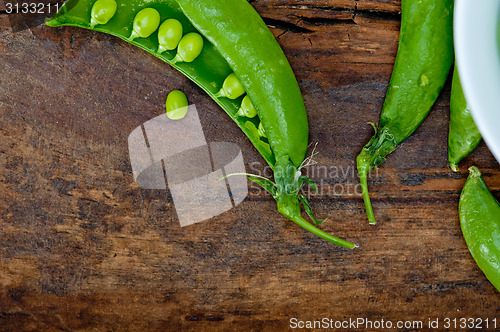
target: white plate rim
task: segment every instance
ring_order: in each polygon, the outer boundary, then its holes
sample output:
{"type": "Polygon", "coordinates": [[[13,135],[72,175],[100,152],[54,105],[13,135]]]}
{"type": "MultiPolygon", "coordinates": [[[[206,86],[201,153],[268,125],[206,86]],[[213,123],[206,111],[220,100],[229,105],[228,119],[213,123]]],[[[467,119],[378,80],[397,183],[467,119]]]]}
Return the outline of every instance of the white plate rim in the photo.
{"type": "Polygon", "coordinates": [[[454,34],[455,56],[463,90],[472,113],[474,120],[486,143],[499,163],[500,161],[500,55],[498,41],[498,22],[500,10],[500,0],[456,0],[454,12],[454,34]]]}

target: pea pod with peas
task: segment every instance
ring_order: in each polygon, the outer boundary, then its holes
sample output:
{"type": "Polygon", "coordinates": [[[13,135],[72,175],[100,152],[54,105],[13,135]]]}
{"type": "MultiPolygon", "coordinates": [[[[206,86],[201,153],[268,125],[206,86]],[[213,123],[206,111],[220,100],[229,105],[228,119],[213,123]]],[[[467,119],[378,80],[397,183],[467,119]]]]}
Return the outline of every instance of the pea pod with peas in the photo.
{"type": "Polygon", "coordinates": [[[283,52],[274,37],[258,14],[246,0],[133,0],[129,1],[101,0],[69,0],[46,24],[50,26],[75,26],[111,34],[141,48],[169,64],[192,80],[217,102],[246,135],[274,171],[274,181],[254,175],[248,175],[249,179],[266,189],[276,199],[278,211],[290,220],[327,241],[348,248],[355,248],[354,244],[331,235],[319,229],[301,216],[301,202],[305,211],[317,225],[321,222],[313,217],[308,201],[299,192],[302,185],[308,184],[315,189],[314,182],[301,174],[308,146],[308,124],[306,111],[300,90],[293,72],[283,52]]]}

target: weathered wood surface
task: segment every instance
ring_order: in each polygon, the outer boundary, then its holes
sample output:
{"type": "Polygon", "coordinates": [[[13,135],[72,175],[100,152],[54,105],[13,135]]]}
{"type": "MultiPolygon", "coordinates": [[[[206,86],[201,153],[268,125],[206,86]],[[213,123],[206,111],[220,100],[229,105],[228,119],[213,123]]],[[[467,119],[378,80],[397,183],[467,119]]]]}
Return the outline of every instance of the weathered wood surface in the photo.
{"type": "Polygon", "coordinates": [[[134,182],[128,158],[127,137],[133,128],[163,112],[164,100],[169,90],[182,88],[200,111],[207,140],[235,142],[242,148],[247,165],[263,161],[241,132],[202,90],[160,61],[114,37],[74,28],[51,28],[39,26],[13,34],[6,13],[0,16],[0,331],[34,330],[270,330],[286,329],[292,316],[304,321],[326,317],[337,320],[364,317],[374,320],[420,320],[468,317],[500,318],[500,297],[475,264],[468,251],[460,231],[457,208],[468,165],[480,166],[491,189],[499,198],[500,168],[483,142],[461,165],[460,174],[453,174],[447,167],[447,134],[450,86],[449,81],[430,115],[418,131],[398,148],[369,180],[378,225],[368,226],[354,168],[355,157],[372,133],[367,123],[378,119],[397,48],[400,2],[391,0],[357,0],[301,1],[260,0],[251,2],[268,23],[289,58],[303,92],[310,119],[311,142],[318,142],[317,165],[310,174],[320,185],[323,194],[313,196],[311,201],[316,214],[329,218],[321,228],[361,245],[353,251],[338,248],[309,234],[277,214],[273,200],[253,189],[246,201],[234,209],[201,224],[180,229],[169,192],[142,190],[134,182]]]}

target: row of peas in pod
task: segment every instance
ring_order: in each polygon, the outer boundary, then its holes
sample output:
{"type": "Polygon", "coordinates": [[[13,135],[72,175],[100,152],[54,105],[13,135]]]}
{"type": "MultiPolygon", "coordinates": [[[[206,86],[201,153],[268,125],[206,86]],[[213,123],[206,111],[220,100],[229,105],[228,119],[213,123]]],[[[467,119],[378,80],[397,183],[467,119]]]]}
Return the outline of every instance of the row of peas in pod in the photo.
{"type": "MultiPolygon", "coordinates": [[[[177,19],[167,19],[160,25],[161,18],[159,12],[153,8],[144,8],[137,13],[133,21],[133,28],[129,40],[131,41],[137,38],[149,38],[154,32],[158,30],[158,45],[159,43],[158,53],[162,53],[168,50],[172,50],[177,49],[177,56],[170,62],[174,63],[179,62],[192,62],[198,57],[203,48],[203,39],[201,35],[195,32],[191,32],[183,35],[183,26],[177,19]]],[[[97,0],[94,4],[91,11],[91,27],[100,24],[106,24],[112,19],[116,12],[117,8],[117,4],[115,0],[97,0]]]]}
{"type": "MultiPolygon", "coordinates": [[[[220,90],[215,96],[217,98],[223,97],[231,99],[236,99],[240,97],[245,94],[244,87],[233,72],[226,77],[220,90]]],[[[245,95],[242,100],[240,107],[236,115],[242,117],[253,118],[257,116],[257,112],[254,107],[248,95],[245,95]]],[[[264,129],[261,122],[259,120],[258,130],[258,134],[262,137],[267,137],[264,129]]]]}
{"type": "MultiPolygon", "coordinates": [[[[203,49],[204,40],[200,34],[195,32],[190,32],[184,35],[181,22],[173,18],[168,19],[161,23],[160,13],[155,8],[144,8],[137,13],[133,21],[133,28],[129,40],[133,40],[137,38],[148,38],[156,31],[158,31],[158,54],[177,49],[177,53],[170,63],[185,62],[192,62],[199,56],[203,49]]],[[[117,4],[115,0],[97,0],[94,4],[91,11],[91,27],[93,28],[95,25],[108,23],[115,14],[117,9],[117,4]]],[[[225,79],[220,90],[214,97],[219,98],[224,97],[230,99],[236,99],[245,94],[244,88],[234,73],[230,73],[225,79]]],[[[248,95],[245,95],[242,100],[241,105],[236,115],[240,117],[255,118],[257,113],[248,95]]],[[[266,137],[265,131],[260,121],[256,132],[262,137],[266,137]]]]}

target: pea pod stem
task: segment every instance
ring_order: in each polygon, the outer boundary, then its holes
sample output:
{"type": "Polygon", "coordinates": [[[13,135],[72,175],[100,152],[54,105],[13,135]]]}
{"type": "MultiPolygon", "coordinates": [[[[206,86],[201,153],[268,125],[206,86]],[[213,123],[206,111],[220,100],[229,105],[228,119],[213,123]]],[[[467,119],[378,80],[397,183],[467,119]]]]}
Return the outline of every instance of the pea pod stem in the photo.
{"type": "Polygon", "coordinates": [[[367,216],[370,224],[376,224],[376,220],[374,214],[371,202],[369,195],[368,185],[367,181],[368,175],[371,169],[370,159],[370,155],[363,149],[361,153],[357,156],[357,167],[361,185],[362,193],[363,198],[366,209],[367,216]]]}
{"type": "Polygon", "coordinates": [[[290,220],[312,233],[334,244],[351,249],[358,247],[353,243],[333,236],[317,228],[305,220],[301,215],[301,209],[299,199],[299,191],[304,181],[310,181],[310,180],[300,175],[300,170],[295,167],[287,156],[282,157],[277,159],[274,171],[275,183],[276,189],[270,192],[276,200],[278,212],[290,220]]]}
{"type": "Polygon", "coordinates": [[[297,195],[293,193],[290,194],[282,193],[275,198],[277,203],[277,210],[284,216],[306,230],[314,234],[319,237],[332,243],[339,246],[351,249],[358,247],[354,243],[341,239],[325,232],[321,230],[314,226],[306,220],[301,216],[301,211],[300,206],[297,195]]]}
{"type": "Polygon", "coordinates": [[[387,127],[379,129],[372,123],[369,123],[373,126],[375,133],[371,140],[366,144],[357,158],[357,168],[362,190],[363,199],[365,204],[367,216],[370,224],[376,224],[376,220],[374,214],[369,194],[368,185],[368,177],[370,170],[376,167],[385,161],[385,157],[395,149],[397,143],[387,127]]]}
{"type": "Polygon", "coordinates": [[[359,246],[353,243],[339,238],[325,232],[317,228],[310,223],[301,216],[294,215],[296,216],[285,216],[289,219],[301,227],[310,232],[321,238],[330,242],[336,245],[350,249],[353,249],[359,246]]]}
{"type": "MultiPolygon", "coordinates": [[[[319,229],[302,217],[298,192],[302,184],[300,180],[306,181],[315,189],[317,188],[311,180],[297,175],[301,173],[284,158],[278,159],[278,169],[275,176],[277,184],[267,178],[262,176],[243,173],[233,173],[225,176],[217,181],[230,176],[241,175],[246,175],[252,181],[259,185],[271,194],[277,203],[277,208],[278,212],[301,227],[321,238],[328,241],[333,244],[343,247],[351,249],[359,247],[353,243],[334,236],[319,229]],[[285,167],[287,171],[280,171],[285,167]],[[288,178],[283,180],[282,176],[288,178]],[[285,161],[285,165],[282,165],[283,161],[285,161]]],[[[306,201],[302,204],[310,206],[306,201]]],[[[311,213],[310,208],[305,211],[311,213]]],[[[315,219],[311,214],[310,216],[314,221],[315,219]]],[[[307,199],[303,196],[303,201],[307,199]]]]}
{"type": "Polygon", "coordinates": [[[275,197],[277,204],[277,210],[284,216],[306,230],[314,234],[319,237],[332,243],[339,246],[351,249],[359,246],[353,243],[339,238],[325,232],[321,230],[314,226],[306,220],[301,216],[301,210],[297,195],[295,194],[288,195],[283,193],[281,196],[275,197]]]}

